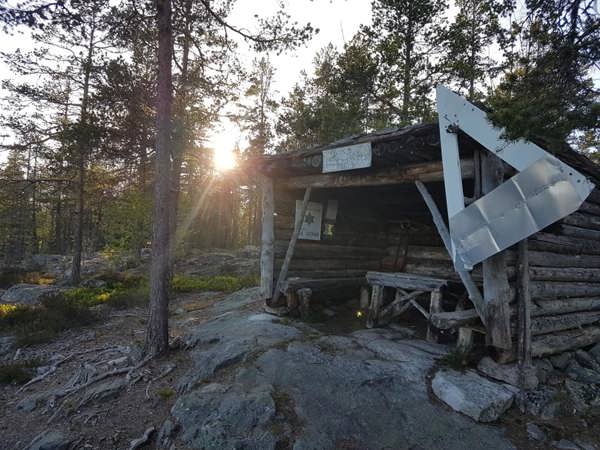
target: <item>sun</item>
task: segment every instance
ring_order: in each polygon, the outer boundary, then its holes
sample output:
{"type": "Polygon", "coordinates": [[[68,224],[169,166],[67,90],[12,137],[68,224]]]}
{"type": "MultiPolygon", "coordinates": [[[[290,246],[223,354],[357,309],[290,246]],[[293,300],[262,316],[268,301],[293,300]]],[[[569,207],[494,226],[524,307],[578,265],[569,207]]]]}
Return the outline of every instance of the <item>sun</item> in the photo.
{"type": "Polygon", "coordinates": [[[231,170],[235,168],[237,164],[236,156],[232,150],[224,148],[218,148],[213,151],[213,164],[215,169],[220,172],[225,172],[231,170]]]}

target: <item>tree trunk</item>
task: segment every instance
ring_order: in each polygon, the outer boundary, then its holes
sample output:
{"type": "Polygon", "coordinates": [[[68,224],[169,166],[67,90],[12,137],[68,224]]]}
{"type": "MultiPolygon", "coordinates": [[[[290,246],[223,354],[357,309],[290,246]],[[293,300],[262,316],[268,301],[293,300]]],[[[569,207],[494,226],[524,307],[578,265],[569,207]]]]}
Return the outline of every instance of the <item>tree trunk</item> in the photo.
{"type": "Polygon", "coordinates": [[[172,105],[172,76],[171,72],[172,46],[171,0],[157,0],[158,38],[159,42],[158,59],[157,135],[156,140],[156,172],[154,210],[151,271],[150,276],[150,292],[149,319],[147,324],[144,351],[146,355],[153,356],[163,353],[168,349],[168,297],[170,234],[169,230],[170,206],[171,196],[169,191],[171,186],[170,179],[171,111],[172,105]]]}
{"type": "Polygon", "coordinates": [[[87,57],[84,66],[84,79],[80,118],[80,124],[85,135],[79,137],[80,141],[79,146],[77,196],[77,215],[75,232],[74,237],[74,253],[72,263],[71,284],[78,285],[81,280],[81,264],[83,244],[83,234],[85,190],[85,177],[86,159],[89,148],[89,143],[88,130],[86,129],[87,121],[87,109],[89,98],[89,88],[94,48],[94,36],[95,28],[93,24],[90,33],[87,57]]]}

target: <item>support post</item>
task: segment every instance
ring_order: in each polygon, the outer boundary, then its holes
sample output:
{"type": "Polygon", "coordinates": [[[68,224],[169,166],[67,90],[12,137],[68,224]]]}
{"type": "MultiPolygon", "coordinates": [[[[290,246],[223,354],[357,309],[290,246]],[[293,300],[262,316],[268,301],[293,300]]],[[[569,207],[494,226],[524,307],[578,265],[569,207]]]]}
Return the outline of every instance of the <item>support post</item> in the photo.
{"type": "MultiPolygon", "coordinates": [[[[442,296],[440,290],[433,290],[430,295],[430,305],[429,312],[430,316],[436,313],[442,312],[442,296]]],[[[433,326],[430,321],[428,326],[427,333],[427,340],[431,342],[438,342],[438,331],[433,326]]]]}
{"type": "Polygon", "coordinates": [[[531,348],[531,306],[529,286],[529,274],[528,245],[527,240],[523,240],[518,245],[517,275],[518,309],[518,359],[521,365],[526,366],[530,366],[532,361],[531,348]]]}
{"type": "MultiPolygon", "coordinates": [[[[492,346],[505,350],[511,350],[510,308],[509,304],[511,295],[506,263],[505,252],[500,252],[482,262],[483,280],[483,294],[486,307],[486,327],[488,331],[486,337],[492,346]]],[[[481,171],[482,193],[484,195],[492,191],[504,181],[504,167],[502,161],[496,156],[489,153],[481,154],[481,171]]]]}
{"type": "Polygon", "coordinates": [[[360,299],[360,308],[363,309],[367,309],[369,305],[369,291],[367,287],[363,286],[362,288],[361,286],[360,299]]]}
{"type": "Polygon", "coordinates": [[[470,351],[473,345],[473,330],[469,328],[465,327],[460,327],[458,331],[457,345],[457,349],[458,349],[462,352],[466,353],[470,351]]]}
{"type": "Polygon", "coordinates": [[[372,328],[376,326],[380,308],[383,300],[384,287],[380,285],[373,285],[372,288],[371,301],[368,312],[366,324],[367,328],[372,328]]]}
{"type": "Polygon", "coordinates": [[[273,290],[274,266],[274,204],[273,181],[271,178],[263,177],[262,182],[262,221],[260,266],[261,276],[261,295],[266,301],[271,297],[273,290]]]}
{"type": "MultiPolygon", "coordinates": [[[[452,248],[449,231],[436,204],[424,184],[417,180],[415,183],[418,189],[430,211],[434,223],[449,255],[452,255],[452,248]]],[[[457,270],[457,272],[482,322],[485,324],[486,318],[484,301],[479,290],[473,281],[471,276],[467,271],[457,270]]]]}
{"type": "Polygon", "coordinates": [[[270,306],[275,307],[279,306],[278,303],[281,293],[281,286],[286,279],[290,263],[294,253],[296,243],[304,220],[304,218],[310,197],[312,187],[308,186],[305,191],[303,201],[298,215],[295,220],[294,228],[282,266],[280,272],[275,289],[272,296],[270,306]]]}
{"type": "Polygon", "coordinates": [[[310,313],[312,292],[311,288],[302,288],[297,291],[298,300],[299,304],[298,306],[301,318],[305,319],[309,317],[310,313]]]}

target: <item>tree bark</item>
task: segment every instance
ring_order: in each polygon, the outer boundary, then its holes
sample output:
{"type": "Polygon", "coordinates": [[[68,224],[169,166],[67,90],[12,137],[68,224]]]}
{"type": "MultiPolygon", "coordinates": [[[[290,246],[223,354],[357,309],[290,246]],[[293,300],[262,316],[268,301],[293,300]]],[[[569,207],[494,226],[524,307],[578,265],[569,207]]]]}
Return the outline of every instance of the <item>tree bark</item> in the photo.
{"type": "Polygon", "coordinates": [[[172,87],[172,43],[171,0],[157,0],[158,38],[159,42],[158,57],[158,86],[156,152],[156,172],[153,227],[152,256],[150,279],[150,292],[149,319],[147,324],[144,351],[146,355],[154,356],[165,352],[168,348],[168,298],[170,234],[169,230],[170,214],[170,203],[173,198],[170,194],[171,180],[170,155],[171,135],[172,87]]]}

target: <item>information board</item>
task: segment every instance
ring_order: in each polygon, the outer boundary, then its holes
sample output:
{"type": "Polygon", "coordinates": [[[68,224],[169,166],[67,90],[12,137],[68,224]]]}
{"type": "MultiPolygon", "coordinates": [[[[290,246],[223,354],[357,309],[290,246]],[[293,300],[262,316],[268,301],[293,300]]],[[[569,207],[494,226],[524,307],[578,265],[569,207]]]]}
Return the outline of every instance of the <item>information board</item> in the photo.
{"type": "Polygon", "coordinates": [[[343,171],[370,167],[372,163],[372,154],[371,143],[362,143],[354,145],[336,148],[323,151],[323,173],[343,171]]]}

